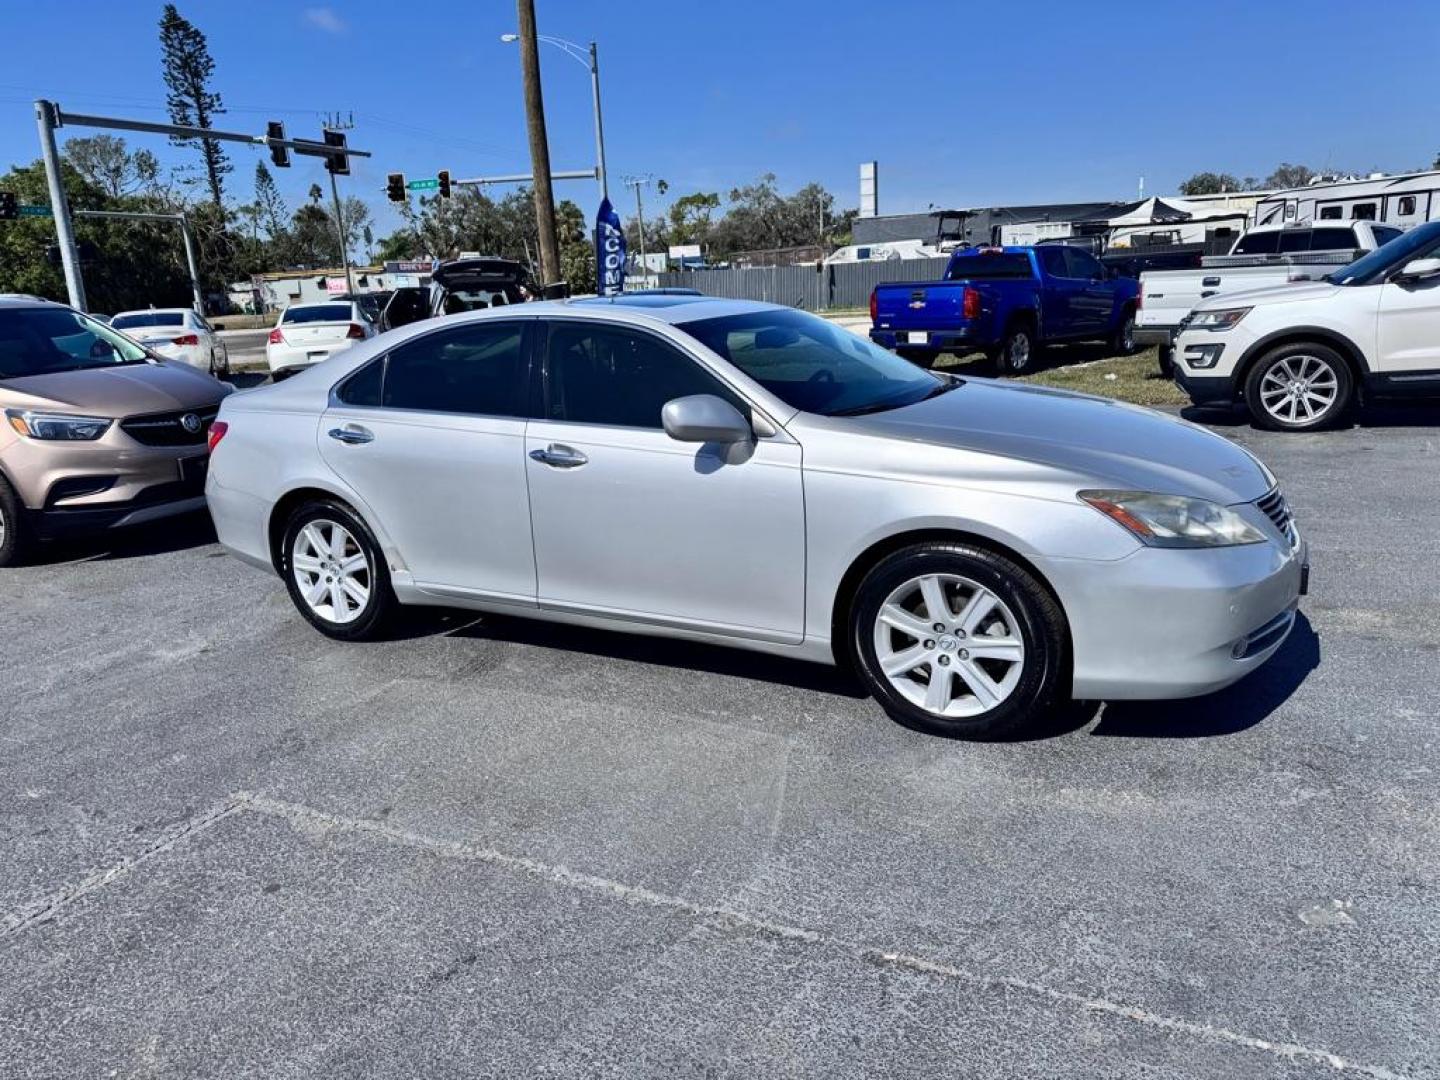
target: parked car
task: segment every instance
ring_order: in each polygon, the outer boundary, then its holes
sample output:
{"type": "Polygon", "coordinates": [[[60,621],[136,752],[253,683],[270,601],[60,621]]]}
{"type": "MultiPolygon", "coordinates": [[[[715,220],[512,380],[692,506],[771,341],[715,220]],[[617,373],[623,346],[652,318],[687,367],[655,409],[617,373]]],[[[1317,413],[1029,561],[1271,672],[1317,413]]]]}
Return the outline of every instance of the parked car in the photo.
{"type": "Polygon", "coordinates": [[[985,351],[1004,373],[1019,374],[1030,370],[1044,344],[1069,341],[1108,340],[1116,353],[1131,352],[1137,281],[1108,272],[1094,256],[1074,246],[964,248],[953,253],[942,282],[880,283],[871,294],[871,340],[927,367],[943,352],[985,351]]]}
{"type": "Polygon", "coordinates": [[[381,635],[400,604],[439,604],[730,645],[824,663],[853,664],[891,716],[923,730],[966,737],[997,736],[1031,725],[1055,699],[1166,698],[1206,693],[1236,681],[1272,656],[1293,625],[1307,556],[1272,474],[1245,450],[1201,428],[1151,411],[1062,391],[928,372],[814,315],[770,304],[650,294],[489,309],[388,333],[296,378],[225,400],[207,493],[220,542],[242,559],[281,575],[299,612],[322,633],[344,641],[381,635]]]}
{"type": "Polygon", "coordinates": [[[283,310],[275,326],[269,333],[266,349],[267,366],[275,378],[283,378],[326,359],[374,336],[377,331],[358,303],[347,300],[292,305],[283,310]]]}
{"type": "Polygon", "coordinates": [[[343,294],[334,298],[338,300],[352,300],[358,305],[373,325],[379,326],[385,306],[393,295],[393,290],[381,290],[383,291],[365,292],[350,294],[343,294]]]}
{"type": "Polygon", "coordinates": [[[429,286],[397,288],[386,305],[380,325],[383,331],[425,319],[523,302],[533,297],[528,275],[520,263],[491,256],[456,260],[442,264],[433,271],[429,286]]]}
{"type": "Polygon", "coordinates": [[[1184,321],[1176,342],[1175,379],[1196,404],[1244,402],[1257,425],[1277,430],[1308,431],[1339,423],[1362,395],[1377,397],[1440,393],[1440,221],[1422,225],[1318,281],[1219,295],[1203,300],[1184,321]]]}
{"type": "Polygon", "coordinates": [[[1229,255],[1205,257],[1195,269],[1147,270],[1140,275],[1140,301],[1136,316],[1135,339],[1138,344],[1161,346],[1161,370],[1170,375],[1174,340],[1183,319],[1203,300],[1230,292],[1315,280],[1402,235],[1400,228],[1363,221],[1344,223],[1300,223],[1288,225],[1257,226],[1237,239],[1229,255]]]}
{"type": "Polygon", "coordinates": [[[189,364],[156,358],[133,340],[66,306],[40,301],[0,300],[0,405],[5,421],[0,427],[0,567],[22,562],[35,541],[76,531],[95,531],[150,521],[203,508],[208,432],[223,397],[233,389],[189,364]]]}
{"type": "Polygon", "coordinates": [[[110,326],[124,332],[157,355],[182,362],[214,375],[229,374],[228,349],[202,315],[189,308],[168,308],[122,312],[106,320],[110,326]]]}

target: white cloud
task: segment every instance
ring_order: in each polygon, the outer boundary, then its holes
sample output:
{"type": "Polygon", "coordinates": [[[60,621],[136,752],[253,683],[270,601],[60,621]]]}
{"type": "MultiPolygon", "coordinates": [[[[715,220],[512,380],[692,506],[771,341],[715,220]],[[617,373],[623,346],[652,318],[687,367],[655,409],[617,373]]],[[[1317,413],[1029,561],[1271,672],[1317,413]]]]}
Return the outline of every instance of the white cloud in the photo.
{"type": "Polygon", "coordinates": [[[312,26],[330,34],[343,34],[347,29],[347,25],[332,7],[311,7],[305,9],[303,13],[305,21],[312,26]]]}

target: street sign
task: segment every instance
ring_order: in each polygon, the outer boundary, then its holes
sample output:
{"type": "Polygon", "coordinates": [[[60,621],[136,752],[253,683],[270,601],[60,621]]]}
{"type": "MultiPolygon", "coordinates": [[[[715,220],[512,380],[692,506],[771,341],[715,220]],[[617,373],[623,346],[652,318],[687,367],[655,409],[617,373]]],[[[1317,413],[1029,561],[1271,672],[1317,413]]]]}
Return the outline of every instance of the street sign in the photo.
{"type": "Polygon", "coordinates": [[[406,186],[408,190],[416,191],[421,190],[431,190],[438,189],[440,185],[438,178],[410,180],[406,186]]]}
{"type": "Polygon", "coordinates": [[[18,207],[18,214],[22,217],[49,217],[53,216],[52,208],[48,205],[23,205],[18,207]]]}

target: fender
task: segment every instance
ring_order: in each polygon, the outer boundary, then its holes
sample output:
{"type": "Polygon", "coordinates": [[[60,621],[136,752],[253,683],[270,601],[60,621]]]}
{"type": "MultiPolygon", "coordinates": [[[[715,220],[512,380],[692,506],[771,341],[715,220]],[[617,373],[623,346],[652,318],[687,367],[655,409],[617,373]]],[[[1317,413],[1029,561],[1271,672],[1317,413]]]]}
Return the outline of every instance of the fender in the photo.
{"type": "Polygon", "coordinates": [[[1373,373],[1364,352],[1348,336],[1330,328],[1310,325],[1295,325],[1267,334],[1251,345],[1242,355],[1234,370],[1232,378],[1237,388],[1243,385],[1253,364],[1266,352],[1280,342],[1291,340],[1315,340],[1332,346],[1357,365],[1361,380],[1368,380],[1373,373]]]}

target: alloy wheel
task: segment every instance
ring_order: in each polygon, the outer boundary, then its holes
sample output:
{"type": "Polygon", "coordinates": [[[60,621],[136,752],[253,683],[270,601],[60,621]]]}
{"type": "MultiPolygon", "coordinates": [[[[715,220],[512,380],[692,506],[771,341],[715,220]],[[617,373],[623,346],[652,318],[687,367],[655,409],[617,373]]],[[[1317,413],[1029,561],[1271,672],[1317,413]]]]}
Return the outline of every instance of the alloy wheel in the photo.
{"type": "Polygon", "coordinates": [[[1339,400],[1340,386],[1337,374],[1329,364],[1317,357],[1305,353],[1282,357],[1264,373],[1259,386],[1259,397],[1265,411],[1278,422],[1288,425],[1309,424],[1329,414],[1339,400]]]}
{"type": "Polygon", "coordinates": [[[873,630],[875,652],[881,673],[895,691],[916,706],[937,717],[975,717],[996,708],[1013,693],[1025,668],[1026,651],[1016,616],[996,594],[968,577],[948,574],[931,574],[913,578],[893,590],[878,610],[873,630]]]}
{"type": "Polygon", "coordinates": [[[300,595],[313,613],[333,623],[346,624],[358,618],[369,603],[375,578],[368,558],[358,540],[345,526],[329,519],[315,519],[304,525],[296,535],[291,554],[291,567],[300,595]]]}
{"type": "Polygon", "coordinates": [[[1028,366],[1030,359],[1030,341],[1027,334],[1017,333],[1010,338],[1006,352],[1006,363],[1009,370],[1016,373],[1024,371],[1028,366]]]}

